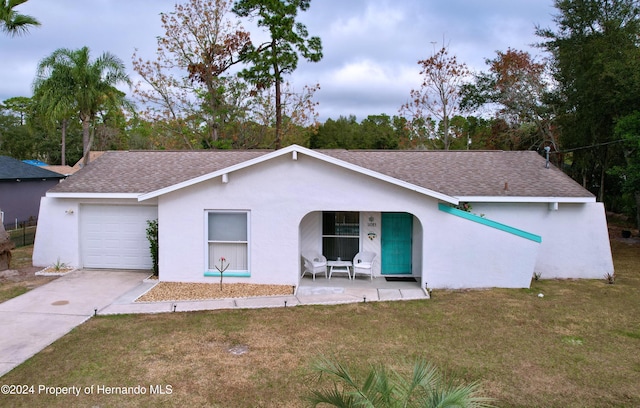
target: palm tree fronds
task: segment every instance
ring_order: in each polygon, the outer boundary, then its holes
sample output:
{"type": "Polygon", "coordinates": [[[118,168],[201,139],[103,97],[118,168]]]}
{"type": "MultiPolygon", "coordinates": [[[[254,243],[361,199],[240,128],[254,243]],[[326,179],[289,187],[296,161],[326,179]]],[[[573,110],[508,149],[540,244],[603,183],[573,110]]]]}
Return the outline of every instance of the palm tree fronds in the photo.
{"type": "Polygon", "coordinates": [[[347,367],[340,363],[323,358],[315,364],[314,368],[321,376],[328,375],[333,381],[333,388],[326,390],[316,390],[306,399],[314,405],[325,404],[336,407],[360,407],[381,408],[385,407],[460,408],[481,408],[490,407],[491,399],[480,396],[480,385],[476,383],[458,385],[450,381],[446,381],[434,366],[423,360],[417,360],[414,364],[412,373],[408,378],[393,370],[388,370],[382,365],[370,367],[367,374],[362,382],[353,376],[347,367]]]}

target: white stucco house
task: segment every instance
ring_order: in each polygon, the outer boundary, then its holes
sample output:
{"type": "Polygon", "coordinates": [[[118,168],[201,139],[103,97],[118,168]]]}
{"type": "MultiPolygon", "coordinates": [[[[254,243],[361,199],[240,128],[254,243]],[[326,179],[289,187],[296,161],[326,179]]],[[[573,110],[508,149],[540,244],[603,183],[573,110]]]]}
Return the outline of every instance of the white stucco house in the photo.
{"type": "Polygon", "coordinates": [[[358,250],[376,253],[373,271],[376,279],[392,276],[411,276],[431,288],[529,287],[534,272],[544,278],[598,278],[614,273],[604,208],[592,195],[554,166],[547,167],[544,158],[531,151],[379,151],[312,150],[294,145],[275,151],[110,151],[47,192],[41,203],[33,260],[35,266],[47,266],[59,260],[78,267],[114,269],[150,269],[152,265],[146,237],[146,220],[159,219],[159,280],[189,282],[217,282],[220,275],[216,268],[223,256],[230,267],[224,272],[225,282],[300,285],[302,271],[301,254],[312,250],[330,259],[350,259],[358,250]],[[471,204],[470,213],[454,208],[461,203],[471,204]]]}

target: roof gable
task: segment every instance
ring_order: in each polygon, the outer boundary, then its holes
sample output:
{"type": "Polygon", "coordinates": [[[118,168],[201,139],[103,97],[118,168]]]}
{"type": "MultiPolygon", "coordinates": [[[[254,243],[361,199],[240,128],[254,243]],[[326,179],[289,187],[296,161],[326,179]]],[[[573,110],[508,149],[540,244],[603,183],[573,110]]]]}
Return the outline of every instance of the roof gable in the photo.
{"type": "Polygon", "coordinates": [[[41,168],[43,167],[25,163],[7,156],[0,156],[0,180],[15,180],[46,179],[60,179],[66,176],[41,168]]]}
{"type": "Polygon", "coordinates": [[[406,188],[410,189],[429,196],[448,202],[457,204],[458,200],[445,194],[412,184],[403,180],[388,176],[334,157],[296,145],[292,145],[282,149],[268,153],[245,162],[239,163],[234,165],[187,181],[145,194],[139,197],[141,201],[156,197],[167,193],[217,177],[267,161],[280,156],[292,154],[292,160],[297,160],[297,154],[299,153],[363,174],[406,188]]]}

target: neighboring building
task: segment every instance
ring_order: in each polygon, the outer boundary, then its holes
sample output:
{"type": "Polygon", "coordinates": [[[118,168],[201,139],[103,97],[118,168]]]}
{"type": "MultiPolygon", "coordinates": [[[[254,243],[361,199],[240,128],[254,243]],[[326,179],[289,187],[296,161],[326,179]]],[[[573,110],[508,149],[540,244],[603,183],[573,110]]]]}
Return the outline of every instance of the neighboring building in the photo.
{"type": "Polygon", "coordinates": [[[39,212],[40,200],[45,195],[46,191],[58,184],[65,176],[6,156],[0,156],[0,209],[4,224],[26,221],[30,219],[36,220],[39,212]]]}
{"type": "Polygon", "coordinates": [[[381,151],[311,150],[295,145],[275,151],[196,151],[108,152],[48,192],[42,202],[33,258],[34,266],[45,266],[59,260],[78,267],[125,269],[150,269],[151,263],[146,235],[147,220],[159,219],[159,276],[162,281],[216,282],[220,275],[215,267],[223,256],[230,265],[224,276],[227,282],[267,283],[298,285],[302,271],[301,254],[316,251],[331,259],[350,260],[357,251],[375,252],[374,276],[411,276],[431,288],[528,287],[534,272],[545,278],[600,278],[613,271],[604,207],[594,196],[553,166],[546,168],[544,158],[531,151],[381,151]],[[463,203],[472,205],[469,213],[456,208],[463,203]]]}

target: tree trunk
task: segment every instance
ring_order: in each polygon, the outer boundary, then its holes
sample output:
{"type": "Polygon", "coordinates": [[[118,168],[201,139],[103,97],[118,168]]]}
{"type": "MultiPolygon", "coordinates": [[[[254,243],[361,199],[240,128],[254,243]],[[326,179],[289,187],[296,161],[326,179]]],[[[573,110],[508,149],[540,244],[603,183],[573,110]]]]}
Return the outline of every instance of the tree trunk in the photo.
{"type": "Polygon", "coordinates": [[[273,65],[274,69],[275,87],[275,96],[276,114],[275,149],[277,150],[281,148],[281,137],[282,115],[281,92],[281,81],[279,67],[277,61],[275,57],[275,53],[276,45],[274,39],[272,42],[272,49],[274,53],[274,61],[273,65]]]}
{"type": "Polygon", "coordinates": [[[61,164],[62,166],[66,165],[66,133],[68,121],[67,119],[63,119],[62,122],[61,127],[62,125],[61,132],[61,164]]]}
{"type": "Polygon", "coordinates": [[[443,107],[443,121],[444,144],[444,150],[449,150],[450,146],[449,123],[449,116],[448,118],[449,113],[447,107],[447,100],[445,95],[441,94],[442,101],[443,107]]]}
{"type": "Polygon", "coordinates": [[[82,117],[82,123],[83,145],[83,166],[85,166],[89,163],[90,143],[90,117],[82,117]]]}
{"type": "Polygon", "coordinates": [[[218,139],[218,125],[217,121],[218,111],[218,103],[219,99],[218,94],[218,89],[212,81],[211,78],[207,84],[208,92],[208,103],[210,111],[210,118],[208,122],[210,128],[210,132],[209,136],[211,140],[210,146],[215,148],[216,143],[218,139]]]}
{"type": "Polygon", "coordinates": [[[609,151],[608,146],[605,151],[604,158],[601,168],[600,186],[599,190],[598,199],[599,202],[604,202],[605,188],[605,179],[607,167],[608,165],[609,151]]]}
{"type": "Polygon", "coordinates": [[[640,230],[640,191],[636,191],[634,195],[635,196],[636,206],[636,225],[639,230],[640,230]]]}
{"type": "Polygon", "coordinates": [[[281,133],[282,115],[281,108],[282,110],[281,101],[281,88],[280,90],[281,82],[277,77],[275,83],[276,91],[275,89],[276,107],[276,123],[275,148],[276,150],[281,148],[281,133]]]}

